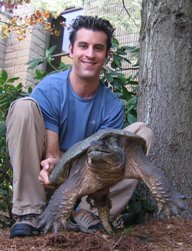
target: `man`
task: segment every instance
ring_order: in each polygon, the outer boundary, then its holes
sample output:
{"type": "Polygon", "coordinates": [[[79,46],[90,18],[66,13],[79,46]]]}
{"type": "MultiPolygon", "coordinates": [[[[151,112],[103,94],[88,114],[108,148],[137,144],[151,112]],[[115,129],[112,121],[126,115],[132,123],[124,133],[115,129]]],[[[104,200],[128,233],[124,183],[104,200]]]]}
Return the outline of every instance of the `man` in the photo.
{"type": "MultiPolygon", "coordinates": [[[[11,237],[24,236],[31,236],[38,233],[38,218],[46,202],[45,189],[50,183],[49,179],[49,175],[59,160],[63,152],[67,150],[70,146],[94,133],[100,129],[109,128],[122,128],[124,120],[124,109],[122,104],[115,94],[105,87],[99,80],[100,73],[110,52],[111,40],[113,35],[114,29],[108,21],[95,17],[80,16],[72,23],[72,30],[70,36],[70,56],[73,62],[72,69],[67,71],[51,75],[42,80],[33,91],[29,98],[19,99],[11,105],[7,118],[7,142],[11,161],[13,168],[13,206],[12,210],[13,214],[17,216],[17,220],[11,229],[11,237]]],[[[112,191],[112,204],[114,202],[112,217],[115,217],[127,203],[136,185],[137,181],[132,181],[131,183],[122,185],[112,191]],[[124,195],[126,189],[129,188],[129,196],[126,195],[122,202],[117,206],[116,200],[122,199],[118,191],[124,195]]],[[[82,209],[73,212],[73,218],[71,224],[71,228],[86,231],[86,228],[96,230],[99,222],[97,218],[92,214],[82,209]]],[[[133,126],[132,131],[139,132],[145,130],[146,126],[141,123],[133,126]]],[[[86,206],[85,202],[82,206],[86,206]]]]}

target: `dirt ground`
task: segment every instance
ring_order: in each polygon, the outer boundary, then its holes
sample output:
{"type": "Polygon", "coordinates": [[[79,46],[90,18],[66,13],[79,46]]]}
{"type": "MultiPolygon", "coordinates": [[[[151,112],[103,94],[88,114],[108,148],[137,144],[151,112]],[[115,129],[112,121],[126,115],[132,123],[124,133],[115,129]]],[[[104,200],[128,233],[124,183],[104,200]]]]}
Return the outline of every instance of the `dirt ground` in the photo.
{"type": "Polygon", "coordinates": [[[98,232],[94,234],[87,234],[79,232],[70,232],[64,231],[57,235],[50,234],[37,236],[37,237],[18,238],[10,239],[9,236],[9,229],[0,229],[0,251],[15,251],[19,250],[26,251],[58,251],[62,250],[71,251],[88,251],[92,250],[107,251],[125,251],[129,250],[133,251],[168,251],[172,250],[183,251],[192,251],[192,220],[177,218],[170,218],[172,219],[160,220],[153,220],[139,225],[131,226],[123,230],[117,230],[114,234],[109,236],[102,232],[98,232]]]}

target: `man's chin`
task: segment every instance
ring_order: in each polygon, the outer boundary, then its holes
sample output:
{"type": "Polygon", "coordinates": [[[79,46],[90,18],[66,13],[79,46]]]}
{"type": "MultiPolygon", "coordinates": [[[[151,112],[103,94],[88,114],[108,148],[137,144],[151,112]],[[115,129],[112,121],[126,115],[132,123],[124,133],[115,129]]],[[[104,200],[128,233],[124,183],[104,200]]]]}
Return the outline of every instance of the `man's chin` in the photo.
{"type": "Polygon", "coordinates": [[[87,71],[82,73],[81,72],[80,77],[83,79],[94,79],[99,78],[99,74],[98,74],[94,72],[87,71]]]}

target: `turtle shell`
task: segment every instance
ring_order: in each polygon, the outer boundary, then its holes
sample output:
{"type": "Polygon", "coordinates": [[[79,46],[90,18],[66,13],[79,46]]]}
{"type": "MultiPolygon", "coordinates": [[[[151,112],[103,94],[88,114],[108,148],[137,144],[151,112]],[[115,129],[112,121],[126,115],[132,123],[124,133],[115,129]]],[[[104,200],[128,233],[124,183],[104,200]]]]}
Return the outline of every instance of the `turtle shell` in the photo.
{"type": "Polygon", "coordinates": [[[77,158],[78,158],[86,152],[88,148],[91,144],[91,142],[104,139],[110,136],[111,137],[116,136],[125,137],[125,140],[132,141],[134,141],[143,146],[144,152],[146,152],[146,144],[145,140],[141,137],[131,132],[120,129],[112,129],[108,128],[106,129],[102,129],[98,131],[84,140],[78,142],[68,149],[62,156],[60,160],[55,167],[50,175],[49,179],[50,179],[51,183],[60,184],[64,182],[68,175],[70,170],[70,166],[71,162],[77,158]]]}

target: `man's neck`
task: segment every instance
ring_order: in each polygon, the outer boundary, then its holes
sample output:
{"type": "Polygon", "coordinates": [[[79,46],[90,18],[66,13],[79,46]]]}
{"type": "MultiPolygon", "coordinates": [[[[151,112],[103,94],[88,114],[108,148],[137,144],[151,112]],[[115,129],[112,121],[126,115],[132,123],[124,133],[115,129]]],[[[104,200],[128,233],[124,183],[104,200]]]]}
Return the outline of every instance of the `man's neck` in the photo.
{"type": "Polygon", "coordinates": [[[73,89],[78,95],[79,96],[83,98],[91,98],[95,93],[98,88],[99,84],[99,78],[85,78],[83,79],[79,77],[71,71],[70,76],[69,75],[71,85],[73,89]]]}

